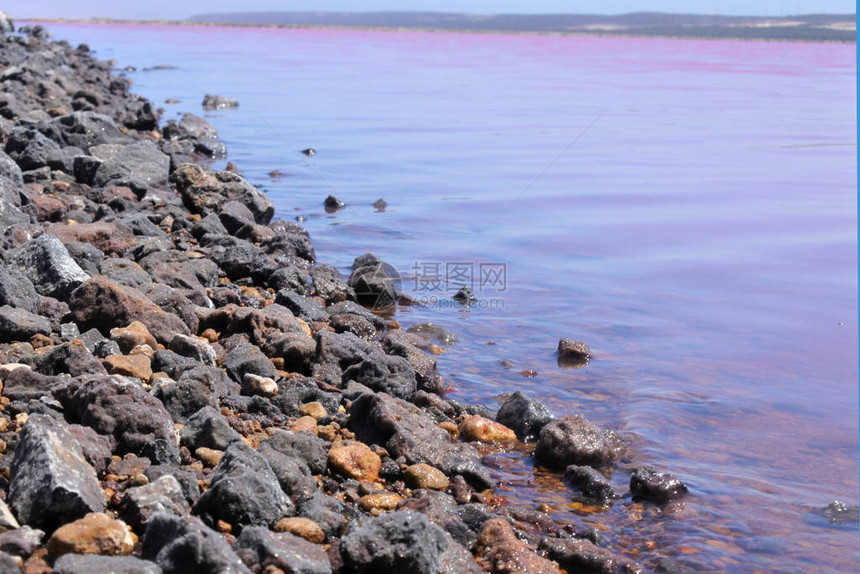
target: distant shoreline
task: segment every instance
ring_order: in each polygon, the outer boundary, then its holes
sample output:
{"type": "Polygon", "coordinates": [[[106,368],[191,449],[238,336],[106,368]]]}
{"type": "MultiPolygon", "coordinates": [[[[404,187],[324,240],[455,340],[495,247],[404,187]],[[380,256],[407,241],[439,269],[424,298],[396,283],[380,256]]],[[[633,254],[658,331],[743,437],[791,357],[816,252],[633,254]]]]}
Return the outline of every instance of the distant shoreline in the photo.
{"type": "Polygon", "coordinates": [[[19,22],[82,24],[124,24],[154,26],[211,27],[228,27],[274,29],[345,30],[368,31],[450,33],[556,36],[616,38],[653,38],[736,41],[792,42],[852,44],[856,42],[856,32],[852,33],[850,39],[815,38],[767,37],[751,35],[723,35],[695,33],[693,28],[687,33],[658,33],[639,31],[635,29],[615,30],[578,30],[574,31],[554,30],[524,30],[502,29],[425,27],[403,26],[375,26],[316,24],[285,24],[245,22],[211,22],[195,20],[142,20],[103,18],[72,19],[68,18],[15,18],[19,22]]]}

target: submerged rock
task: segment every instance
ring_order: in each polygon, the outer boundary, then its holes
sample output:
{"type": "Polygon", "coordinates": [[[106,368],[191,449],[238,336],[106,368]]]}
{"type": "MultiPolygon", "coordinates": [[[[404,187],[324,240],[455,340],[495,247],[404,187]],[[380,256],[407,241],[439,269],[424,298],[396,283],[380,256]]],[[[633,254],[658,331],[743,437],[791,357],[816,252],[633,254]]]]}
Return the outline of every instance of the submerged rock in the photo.
{"type": "Polygon", "coordinates": [[[648,465],[637,469],[632,473],[630,481],[630,490],[634,497],[640,499],[662,504],[685,496],[688,491],[687,486],[671,474],[660,472],[648,465]]]}
{"type": "Polygon", "coordinates": [[[565,467],[571,464],[597,466],[612,462],[618,455],[619,448],[617,436],[610,431],[605,431],[590,422],[583,415],[567,415],[548,424],[541,430],[535,452],[536,459],[543,464],[555,468],[565,467]]]}

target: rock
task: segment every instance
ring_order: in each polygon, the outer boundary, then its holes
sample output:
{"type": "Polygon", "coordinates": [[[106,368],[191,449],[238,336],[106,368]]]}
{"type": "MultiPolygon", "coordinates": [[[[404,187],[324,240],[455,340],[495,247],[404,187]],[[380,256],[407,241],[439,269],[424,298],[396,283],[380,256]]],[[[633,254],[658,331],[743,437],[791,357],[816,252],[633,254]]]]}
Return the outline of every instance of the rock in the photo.
{"type": "Polygon", "coordinates": [[[106,255],[114,255],[121,256],[139,241],[129,229],[120,223],[99,221],[94,223],[81,223],[73,225],[62,223],[55,223],[46,228],[46,233],[54,235],[65,244],[74,241],[88,244],[98,249],[106,255]]]}
{"type": "Polygon", "coordinates": [[[22,432],[12,461],[8,500],[17,517],[22,523],[48,531],[52,531],[59,526],[82,517],[91,512],[102,512],[105,507],[104,497],[95,472],[85,459],[80,447],[62,423],[47,415],[35,414],[30,417],[22,432]]]}
{"type": "Polygon", "coordinates": [[[220,212],[220,206],[230,201],[242,202],[253,214],[256,223],[265,225],[270,221],[274,213],[274,207],[264,194],[249,184],[239,175],[225,171],[209,172],[195,164],[183,164],[171,174],[170,179],[180,194],[184,204],[190,211],[204,216],[211,212],[220,212]]]}
{"type": "Polygon", "coordinates": [[[54,390],[54,394],[61,403],[70,419],[90,427],[100,434],[112,435],[116,443],[115,453],[122,455],[129,452],[154,458],[151,450],[157,448],[158,440],[166,443],[169,451],[178,456],[173,421],[161,402],[148,393],[140,386],[114,376],[81,376],[62,387],[54,390]]]}
{"type": "Polygon", "coordinates": [[[466,548],[471,549],[477,540],[477,526],[473,531],[459,515],[457,511],[462,511],[464,507],[458,506],[456,500],[451,496],[440,492],[424,490],[416,490],[412,496],[399,505],[399,510],[409,510],[426,515],[432,523],[444,529],[457,542],[466,548]]]}
{"type": "Polygon", "coordinates": [[[0,11],[0,30],[4,33],[9,33],[15,31],[13,20],[4,12],[0,11]]]}
{"type": "Polygon", "coordinates": [[[280,520],[272,529],[276,532],[287,532],[316,544],[323,544],[325,541],[325,534],[321,527],[311,520],[301,517],[288,517],[280,520]]]}
{"type": "Polygon", "coordinates": [[[5,305],[0,308],[0,342],[27,341],[35,334],[49,335],[51,332],[51,326],[49,321],[43,317],[22,309],[15,308],[5,305]]]}
{"type": "Polygon", "coordinates": [[[119,258],[112,258],[102,261],[100,273],[114,282],[146,292],[152,288],[153,282],[149,275],[145,270],[136,263],[127,259],[119,258]]]}
{"type": "Polygon", "coordinates": [[[340,199],[333,195],[328,195],[325,199],[323,203],[327,213],[332,213],[340,210],[344,208],[346,204],[340,199]]]}
{"type": "Polygon", "coordinates": [[[153,373],[149,357],[142,355],[110,355],[104,358],[103,363],[108,373],[123,376],[137,378],[145,382],[149,381],[153,373]]]}
{"type": "Polygon", "coordinates": [[[223,457],[224,452],[220,450],[211,449],[204,447],[200,447],[195,450],[196,457],[207,466],[214,467],[218,465],[223,457]]]}
{"type": "Polygon", "coordinates": [[[151,516],[157,512],[163,512],[179,516],[186,516],[190,510],[181,486],[174,476],[168,475],[161,476],[149,484],[128,489],[123,498],[120,508],[120,514],[132,527],[139,531],[144,530],[151,516]]]}
{"type": "Polygon", "coordinates": [[[191,358],[206,365],[213,367],[217,366],[217,359],[215,351],[211,344],[200,338],[185,335],[177,334],[170,340],[169,349],[180,355],[191,358]]]}
{"type": "Polygon", "coordinates": [[[202,106],[206,110],[233,109],[239,106],[238,100],[218,95],[206,94],[202,102],[202,106]]]}
{"type": "Polygon", "coordinates": [[[395,493],[387,492],[381,492],[383,493],[369,494],[361,497],[358,501],[358,505],[367,512],[373,513],[373,511],[390,511],[395,509],[403,501],[403,497],[395,493]]]}
{"type": "Polygon", "coordinates": [[[321,527],[329,539],[339,537],[342,533],[347,523],[357,519],[362,515],[357,509],[329,495],[316,491],[310,497],[300,501],[298,512],[299,516],[309,519],[321,527]]]}
{"type": "Polygon", "coordinates": [[[12,513],[5,501],[0,500],[0,532],[6,532],[4,531],[19,529],[20,525],[12,513]]]}
{"type": "Polygon", "coordinates": [[[328,462],[332,470],[348,478],[353,478],[362,482],[376,482],[381,466],[381,458],[364,443],[353,441],[346,441],[342,443],[333,445],[328,454],[328,462]]]}
{"type": "Polygon", "coordinates": [[[37,312],[39,296],[29,278],[13,266],[0,265],[0,305],[9,306],[22,309],[33,313],[37,312]]]}
{"type": "Polygon", "coordinates": [[[330,574],[332,570],[328,555],[319,546],[288,532],[276,533],[260,527],[247,527],[242,533],[236,542],[236,550],[247,549],[255,555],[256,563],[260,565],[265,572],[287,572],[299,574],[330,574]]]}
{"type": "Polygon", "coordinates": [[[213,525],[222,520],[231,524],[239,532],[243,527],[257,525],[270,527],[283,517],[296,514],[293,504],[280,488],[276,477],[263,456],[243,442],[238,441],[228,447],[220,463],[210,476],[211,485],[194,506],[194,512],[206,522],[213,525]]]}
{"type": "Polygon", "coordinates": [[[663,504],[682,497],[686,495],[688,491],[687,486],[671,474],[660,472],[648,465],[637,469],[632,473],[630,481],[630,491],[634,498],[653,502],[657,504],[663,504]]]}
{"type": "Polygon", "coordinates": [[[410,400],[417,390],[417,382],[414,371],[408,361],[404,357],[380,354],[373,354],[359,363],[344,370],[343,375],[343,382],[354,381],[375,391],[386,393],[394,397],[410,400]]]}
{"type": "Polygon", "coordinates": [[[147,345],[154,349],[158,349],[156,341],[144,324],[139,321],[133,321],[126,327],[118,327],[110,330],[110,338],[117,343],[121,352],[126,354],[139,345],[147,345]]]}
{"type": "Polygon", "coordinates": [[[65,554],[73,553],[77,554],[130,555],[135,545],[136,540],[125,523],[101,513],[91,513],[82,518],[64,525],[54,532],[47,544],[49,555],[55,559],[65,554]]]}
{"type": "Polygon", "coordinates": [[[258,347],[249,344],[245,344],[237,347],[225,355],[221,360],[221,365],[226,371],[231,378],[241,384],[244,384],[244,376],[250,373],[261,377],[276,378],[276,372],[270,360],[262,353],[258,347]]]}
{"type": "MultiPolygon", "coordinates": [[[[280,268],[271,275],[269,277],[266,284],[277,292],[284,291],[295,293],[300,296],[305,296],[310,295],[312,286],[312,280],[307,271],[293,265],[287,265],[280,268]]],[[[301,315],[287,303],[279,302],[291,309],[296,316],[301,315]]]]}
{"type": "Polygon", "coordinates": [[[269,443],[263,442],[259,448],[259,452],[266,460],[276,477],[281,488],[285,494],[299,500],[313,495],[317,490],[317,484],[311,476],[311,471],[302,459],[284,454],[274,449],[269,443]]]}
{"type": "Polygon", "coordinates": [[[57,237],[46,233],[26,243],[8,255],[7,261],[16,266],[32,283],[38,293],[65,301],[73,290],[90,278],[75,261],[57,237]]]}
{"type": "Polygon", "coordinates": [[[62,148],[55,142],[51,140],[37,130],[17,127],[9,133],[4,150],[19,166],[24,171],[34,170],[46,166],[56,169],[64,169],[62,148]]]}
{"type": "Polygon", "coordinates": [[[470,306],[477,302],[477,301],[471,288],[467,286],[462,286],[455,294],[452,298],[457,302],[464,306],[470,306]]]}
{"type": "Polygon", "coordinates": [[[581,415],[567,415],[548,424],[541,430],[535,452],[536,459],[541,463],[551,467],[565,467],[572,464],[597,466],[608,463],[615,459],[618,453],[617,437],[611,432],[601,430],[581,415]]]}
{"type": "Polygon", "coordinates": [[[81,329],[97,328],[104,333],[115,327],[123,327],[134,321],[138,321],[145,325],[158,342],[168,344],[175,334],[190,334],[187,326],[176,316],[165,312],[148,300],[144,294],[133,288],[120,285],[103,277],[87,280],[70,295],[69,304],[73,319],[81,329]]]}
{"type": "Polygon", "coordinates": [[[821,512],[824,517],[828,518],[829,522],[836,525],[843,524],[847,522],[851,522],[855,523],[860,521],[860,507],[857,505],[850,505],[842,501],[834,500],[825,507],[821,512]]]}
{"type": "Polygon", "coordinates": [[[559,340],[557,354],[558,365],[563,368],[580,368],[586,366],[591,358],[591,353],[588,344],[582,341],[576,341],[563,338],[559,340]]]}
{"type": "Polygon", "coordinates": [[[450,482],[444,474],[439,470],[427,464],[420,463],[407,467],[403,474],[404,481],[409,488],[418,489],[425,489],[443,491],[449,486],[450,482]]]}
{"type": "Polygon", "coordinates": [[[403,574],[472,573],[480,572],[472,557],[442,529],[431,523],[426,516],[409,511],[397,511],[366,520],[363,524],[354,527],[343,537],[340,547],[341,555],[348,572],[382,572],[403,574]]]}
{"type": "Polygon", "coordinates": [[[204,525],[200,519],[190,516],[178,517],[163,513],[155,513],[150,519],[141,547],[141,557],[154,562],[160,566],[165,574],[184,574],[192,572],[217,572],[221,574],[251,574],[249,570],[232,549],[224,537],[204,525]]]}
{"type": "Polygon", "coordinates": [[[600,501],[605,504],[619,497],[612,487],[608,479],[595,469],[588,466],[581,466],[571,465],[566,468],[564,479],[565,482],[578,489],[584,497],[594,499],[600,501]]]}
{"type": "Polygon", "coordinates": [[[496,421],[512,429],[521,440],[530,441],[537,438],[542,428],[554,420],[554,417],[546,406],[525,396],[521,391],[516,391],[503,402],[496,417],[496,421]]]}
{"type": "Polygon", "coordinates": [[[5,553],[22,558],[27,558],[41,545],[45,533],[41,530],[35,529],[25,526],[21,528],[0,533],[0,550],[5,553]]]}
{"type": "Polygon", "coordinates": [[[194,503],[199,499],[200,493],[196,471],[162,464],[148,467],[144,473],[146,477],[150,479],[150,484],[157,482],[161,477],[170,476],[176,479],[181,489],[186,501],[190,504],[194,503]]]}
{"type": "Polygon", "coordinates": [[[154,563],[131,556],[105,556],[93,555],[65,554],[54,562],[52,574],[91,574],[97,572],[109,572],[113,574],[162,574],[162,569],[154,563]]]}
{"type": "Polygon", "coordinates": [[[252,396],[257,395],[267,397],[271,397],[278,394],[278,386],[274,379],[257,375],[252,373],[246,373],[243,377],[243,394],[252,396]]]}
{"type": "Polygon", "coordinates": [[[301,459],[315,475],[325,473],[328,463],[328,448],[327,443],[313,434],[302,432],[289,432],[277,429],[270,437],[260,443],[260,447],[268,446],[288,456],[301,459]]]}
{"type": "Polygon", "coordinates": [[[394,267],[380,259],[371,253],[355,258],[352,271],[347,284],[353,288],[358,302],[366,307],[383,309],[394,306],[399,298],[401,290],[401,277],[394,267]]]}
{"type": "Polygon", "coordinates": [[[480,461],[478,453],[472,446],[462,443],[452,443],[447,432],[436,426],[435,422],[414,405],[379,394],[364,394],[355,399],[350,408],[349,428],[355,433],[358,439],[369,444],[377,444],[386,448],[392,457],[404,457],[406,464],[426,463],[439,469],[450,478],[460,474],[477,489],[482,490],[492,487],[494,483],[480,461]]]}
{"type": "Polygon", "coordinates": [[[93,146],[104,144],[126,144],[132,142],[131,137],[121,133],[113,120],[108,116],[89,111],[80,111],[56,118],[49,123],[59,132],[59,137],[66,146],[73,146],[85,150],[93,146]]]}
{"type": "Polygon", "coordinates": [[[309,322],[321,321],[328,318],[328,314],[323,306],[315,300],[301,295],[289,289],[283,289],[276,294],[275,302],[288,308],[298,317],[309,322]]]}
{"type": "Polygon", "coordinates": [[[40,372],[47,375],[53,375],[68,374],[74,377],[87,374],[108,374],[103,366],[88,350],[80,339],[74,339],[69,342],[54,346],[51,350],[42,355],[37,363],[37,367],[40,372]]]}
{"type": "Polygon", "coordinates": [[[492,442],[507,442],[516,441],[517,437],[514,431],[502,424],[477,415],[468,415],[458,424],[458,429],[461,440],[469,441],[492,442]]]}
{"type": "Polygon", "coordinates": [[[327,304],[331,304],[347,300],[355,300],[355,291],[345,283],[341,278],[337,270],[332,267],[324,265],[319,265],[308,271],[314,282],[315,294],[323,299],[327,304]]]}
{"type": "Polygon", "coordinates": [[[187,447],[192,451],[202,447],[220,450],[226,450],[233,443],[241,440],[241,436],[230,426],[218,410],[210,406],[201,409],[187,420],[180,432],[180,438],[181,444],[187,447]]]}
{"type": "Polygon", "coordinates": [[[428,322],[410,326],[406,331],[417,335],[427,340],[432,340],[447,346],[453,345],[457,343],[457,336],[453,333],[433,323],[428,322]]]}
{"type": "Polygon", "coordinates": [[[555,561],[568,572],[576,572],[584,574],[615,574],[619,569],[619,562],[612,553],[602,548],[595,546],[591,541],[583,539],[566,539],[544,538],[538,547],[545,552],[549,558],[555,561]]]}
{"type": "Polygon", "coordinates": [[[540,556],[525,543],[518,538],[509,523],[504,518],[494,518],[485,522],[480,532],[478,540],[478,562],[485,572],[512,574],[560,574],[561,572],[557,564],[540,556]]]}

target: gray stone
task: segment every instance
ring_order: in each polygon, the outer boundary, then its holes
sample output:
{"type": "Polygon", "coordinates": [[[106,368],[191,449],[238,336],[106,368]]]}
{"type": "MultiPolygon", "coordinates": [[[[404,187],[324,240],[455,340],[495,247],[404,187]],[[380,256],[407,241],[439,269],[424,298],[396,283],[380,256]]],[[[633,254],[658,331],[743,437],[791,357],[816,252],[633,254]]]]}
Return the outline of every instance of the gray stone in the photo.
{"type": "Polygon", "coordinates": [[[68,251],[60,240],[55,235],[44,234],[26,243],[9,255],[8,262],[17,267],[32,283],[38,293],[65,301],[74,289],[90,278],[70,255],[68,251]]]}
{"type": "Polygon", "coordinates": [[[190,417],[180,431],[180,438],[181,444],[187,447],[193,452],[198,448],[203,447],[224,451],[233,443],[241,440],[239,433],[232,428],[217,409],[210,406],[206,406],[190,417]]]}
{"type": "Polygon", "coordinates": [[[162,574],[162,570],[157,564],[131,556],[111,556],[71,554],[62,555],[54,564],[52,574],[90,574],[101,572],[116,574],[162,574]]]}
{"type": "Polygon", "coordinates": [[[550,467],[561,468],[572,464],[595,466],[609,463],[619,455],[619,441],[613,432],[601,430],[581,415],[567,415],[548,424],[541,430],[535,452],[535,456],[538,461],[550,467]]]}
{"type": "Polygon", "coordinates": [[[160,477],[149,484],[137,487],[129,488],[126,492],[120,507],[120,514],[124,521],[140,532],[155,512],[163,512],[179,516],[187,515],[190,510],[181,486],[174,476],[168,474],[160,477]]]}
{"type": "Polygon", "coordinates": [[[415,374],[408,360],[402,357],[382,354],[376,354],[368,357],[363,361],[344,370],[343,377],[344,382],[349,381],[354,381],[367,387],[377,392],[384,392],[394,397],[408,400],[413,397],[417,389],[417,382],[415,374]]]}
{"type": "Polygon", "coordinates": [[[136,263],[130,260],[122,258],[111,258],[104,260],[101,264],[101,274],[115,282],[130,287],[146,292],[152,288],[153,282],[148,273],[136,263]]]}
{"type": "Polygon", "coordinates": [[[44,531],[25,526],[21,528],[0,533],[0,551],[15,556],[26,558],[30,556],[42,543],[45,533],[44,531]]]}
{"type": "Polygon", "coordinates": [[[214,367],[217,363],[217,357],[214,349],[209,343],[202,339],[196,337],[178,334],[171,339],[169,346],[170,350],[180,355],[191,358],[206,365],[214,367]]]}
{"type": "Polygon", "coordinates": [[[93,181],[94,185],[102,187],[112,184],[129,185],[133,188],[145,189],[151,187],[156,187],[167,183],[170,161],[169,157],[160,151],[153,142],[146,141],[140,141],[126,146],[107,159],[98,167],[93,181]]]}
{"type": "Polygon", "coordinates": [[[13,266],[0,265],[0,305],[7,305],[25,310],[31,312],[36,312],[38,308],[38,300],[39,296],[31,281],[23,273],[13,266]]]}
{"type": "Polygon", "coordinates": [[[552,422],[555,418],[546,406],[525,396],[521,391],[516,391],[502,403],[495,420],[500,423],[514,430],[520,440],[527,441],[535,440],[543,427],[552,422]]]}
{"type": "Polygon", "coordinates": [[[51,531],[64,524],[82,517],[91,512],[102,512],[105,508],[105,499],[94,469],[85,459],[80,447],[65,426],[50,416],[33,414],[25,425],[11,465],[11,474],[8,499],[12,508],[20,521],[30,526],[51,531]]]}
{"type": "Polygon", "coordinates": [[[265,570],[274,569],[295,574],[330,574],[332,570],[328,555],[321,547],[306,540],[289,533],[275,533],[261,527],[248,527],[243,530],[236,543],[235,549],[247,549],[254,553],[257,563],[265,570]]]}
{"type": "Polygon", "coordinates": [[[250,570],[235,553],[224,537],[204,525],[199,518],[191,516],[179,517],[164,513],[155,513],[150,519],[142,541],[141,557],[154,562],[160,566],[165,574],[213,573],[224,574],[250,574],[250,570]]]}
{"type": "Polygon", "coordinates": [[[221,364],[232,379],[241,384],[243,383],[244,375],[250,373],[263,377],[268,377],[274,379],[277,375],[273,365],[269,359],[262,353],[258,347],[249,344],[245,344],[238,347],[226,354],[222,359],[221,364]]]}
{"type": "Polygon", "coordinates": [[[47,335],[51,333],[51,323],[45,318],[25,310],[5,305],[0,308],[0,342],[27,341],[34,335],[38,334],[47,335]]]}

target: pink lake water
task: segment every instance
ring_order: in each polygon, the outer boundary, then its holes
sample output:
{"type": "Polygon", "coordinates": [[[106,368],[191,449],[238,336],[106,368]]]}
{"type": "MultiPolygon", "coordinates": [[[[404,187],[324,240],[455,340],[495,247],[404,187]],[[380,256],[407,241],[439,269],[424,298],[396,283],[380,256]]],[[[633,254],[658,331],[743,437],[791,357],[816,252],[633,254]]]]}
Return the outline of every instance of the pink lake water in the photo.
{"type": "Polygon", "coordinates": [[[281,218],[305,217],[320,260],[347,272],[355,256],[372,250],[401,271],[404,289],[429,305],[399,308],[396,318],[405,326],[431,320],[459,336],[438,362],[456,397],[497,408],[497,395],[517,389],[546,402],[557,415],[580,412],[595,422],[622,432],[633,448],[612,479],[623,492],[632,466],[649,463],[680,476],[691,488],[685,502],[663,509],[622,500],[600,513],[578,506],[555,474],[533,469],[528,451],[497,456],[511,459],[495,472],[512,502],[549,504],[556,519],[604,529],[606,547],[654,569],[665,556],[700,571],[767,572],[855,572],[860,558],[857,523],[830,524],[819,511],[834,499],[858,503],[857,175],[855,46],[835,44],[365,31],[51,24],[55,38],[88,43],[101,58],[116,58],[118,67],[133,66],[134,90],[161,105],[169,97],[165,119],[187,111],[203,115],[200,103],[205,92],[238,98],[239,109],[208,114],[245,177],[267,191],[281,218]],[[560,336],[588,342],[595,358],[584,369],[561,370],[553,353],[560,336]],[[446,304],[459,283],[453,272],[471,269],[482,304],[467,310],[446,304]],[[327,215],[321,202],[334,192],[349,208],[327,215]],[[309,146],[318,152],[310,160],[294,152],[309,146]],[[380,197],[388,203],[384,212],[371,206],[380,197]]]}

